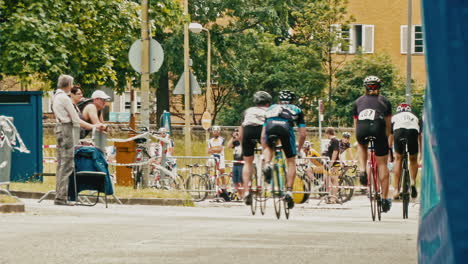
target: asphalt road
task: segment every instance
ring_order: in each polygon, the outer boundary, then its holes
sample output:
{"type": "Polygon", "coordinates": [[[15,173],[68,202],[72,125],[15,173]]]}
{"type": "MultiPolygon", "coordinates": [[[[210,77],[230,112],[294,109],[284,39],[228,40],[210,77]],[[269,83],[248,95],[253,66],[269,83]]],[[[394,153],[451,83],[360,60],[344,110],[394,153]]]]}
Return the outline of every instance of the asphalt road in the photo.
{"type": "Polygon", "coordinates": [[[383,215],[382,222],[372,222],[368,202],[364,197],[358,197],[343,205],[316,205],[317,199],[307,204],[296,206],[291,212],[291,220],[276,220],[270,204],[266,215],[252,216],[248,208],[239,203],[217,203],[203,202],[192,208],[184,207],[133,206],[111,205],[107,209],[102,205],[91,207],[73,206],[75,207],[55,206],[48,200],[38,205],[37,200],[25,200],[27,213],[21,214],[10,214],[0,215],[0,263],[160,263],[313,263],[417,263],[416,243],[419,206],[410,206],[410,218],[406,220],[401,219],[401,203],[394,203],[391,211],[383,215]]]}

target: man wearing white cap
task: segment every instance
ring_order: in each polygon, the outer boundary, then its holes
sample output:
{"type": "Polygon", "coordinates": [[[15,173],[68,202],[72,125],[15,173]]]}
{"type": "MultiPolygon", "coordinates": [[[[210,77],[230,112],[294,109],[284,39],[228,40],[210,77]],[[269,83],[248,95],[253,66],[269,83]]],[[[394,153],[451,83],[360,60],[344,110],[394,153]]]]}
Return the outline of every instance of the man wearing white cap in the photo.
{"type": "MultiPolygon", "coordinates": [[[[94,91],[91,97],[94,101],[91,103],[87,104],[83,110],[83,120],[92,124],[104,124],[103,113],[103,111],[102,111],[105,107],[107,101],[110,101],[111,97],[101,90],[98,90],[94,91]]],[[[86,134],[86,136],[89,132],[89,130],[86,134]]]]}

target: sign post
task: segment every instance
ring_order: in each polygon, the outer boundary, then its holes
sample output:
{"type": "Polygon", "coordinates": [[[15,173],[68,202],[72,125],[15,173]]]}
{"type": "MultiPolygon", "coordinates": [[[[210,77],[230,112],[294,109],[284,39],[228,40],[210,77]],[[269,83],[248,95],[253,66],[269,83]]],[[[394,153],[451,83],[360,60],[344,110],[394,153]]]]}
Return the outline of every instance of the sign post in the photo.
{"type": "Polygon", "coordinates": [[[202,121],[201,119],[202,125],[202,126],[205,130],[206,140],[207,143],[209,139],[209,131],[207,131],[211,128],[212,124],[212,117],[209,111],[205,111],[202,116],[202,121]]]}
{"type": "Polygon", "coordinates": [[[324,109],[323,100],[319,99],[318,102],[319,118],[319,138],[321,141],[322,137],[322,122],[324,117],[323,112],[324,114],[324,109]]]}

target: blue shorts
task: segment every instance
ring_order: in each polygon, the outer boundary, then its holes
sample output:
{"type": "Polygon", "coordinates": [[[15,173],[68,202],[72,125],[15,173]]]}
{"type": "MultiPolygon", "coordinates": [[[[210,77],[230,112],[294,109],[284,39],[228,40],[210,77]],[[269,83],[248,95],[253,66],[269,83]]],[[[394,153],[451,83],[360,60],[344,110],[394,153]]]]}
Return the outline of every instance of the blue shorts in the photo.
{"type": "Polygon", "coordinates": [[[232,175],[232,179],[234,183],[241,183],[243,182],[242,178],[242,174],[243,164],[234,164],[233,166],[232,175]]]}

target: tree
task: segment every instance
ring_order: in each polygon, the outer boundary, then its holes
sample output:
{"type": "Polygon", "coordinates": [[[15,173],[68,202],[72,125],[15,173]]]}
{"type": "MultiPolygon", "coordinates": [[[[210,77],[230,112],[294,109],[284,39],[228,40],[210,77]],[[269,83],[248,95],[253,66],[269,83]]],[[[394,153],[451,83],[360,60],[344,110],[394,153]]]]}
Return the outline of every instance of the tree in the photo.
{"type": "MultiPolygon", "coordinates": [[[[377,76],[381,79],[383,84],[381,90],[381,94],[387,97],[391,102],[394,112],[397,105],[405,101],[405,84],[402,78],[401,78],[395,65],[393,65],[390,56],[383,54],[376,54],[374,55],[357,55],[342,68],[336,75],[337,81],[337,86],[336,91],[332,98],[333,104],[326,109],[326,113],[328,125],[335,126],[352,126],[351,112],[354,101],[364,93],[363,81],[366,76],[373,75],[377,76]]],[[[416,114],[420,114],[423,106],[423,99],[421,95],[422,87],[413,86],[413,90],[417,92],[413,102],[413,108],[416,114]]]]}
{"type": "MultiPolygon", "coordinates": [[[[269,92],[277,99],[278,92],[282,90],[287,89],[294,91],[301,100],[301,106],[306,112],[310,112],[308,107],[312,102],[321,92],[325,84],[325,79],[321,69],[320,61],[315,51],[309,47],[296,45],[288,43],[283,43],[278,46],[271,40],[275,37],[271,35],[259,35],[255,46],[247,46],[245,52],[240,60],[236,62],[240,69],[240,73],[245,80],[232,90],[234,94],[233,99],[228,102],[221,113],[221,119],[223,124],[238,125],[242,117],[239,110],[243,110],[252,105],[253,94],[257,91],[262,90],[269,92]]],[[[310,114],[307,121],[312,121],[310,114]]],[[[255,38],[253,34],[250,38],[255,38]]]]}
{"type": "MultiPolygon", "coordinates": [[[[99,84],[117,88],[120,92],[124,89],[127,77],[138,77],[128,64],[128,51],[133,41],[139,38],[140,32],[139,4],[128,0],[90,0],[68,1],[42,0],[17,0],[13,1],[2,1],[0,7],[0,72],[4,75],[11,75],[18,76],[22,81],[32,77],[55,83],[59,75],[63,73],[69,73],[85,88],[96,88],[99,84]]],[[[180,9],[179,5],[170,0],[165,0],[158,3],[153,9],[153,14],[159,18],[155,24],[160,28],[166,28],[179,21],[173,19],[175,9],[180,9]]]]}
{"type": "Polygon", "coordinates": [[[346,7],[347,7],[348,0],[307,0],[292,12],[292,16],[293,20],[292,24],[294,33],[291,37],[291,41],[299,44],[312,46],[321,53],[323,67],[327,75],[328,97],[329,102],[333,95],[334,76],[345,61],[346,55],[336,56],[339,47],[344,52],[350,43],[346,39],[348,33],[345,30],[354,19],[352,16],[348,16],[346,7]]]}

